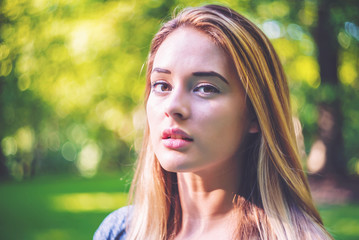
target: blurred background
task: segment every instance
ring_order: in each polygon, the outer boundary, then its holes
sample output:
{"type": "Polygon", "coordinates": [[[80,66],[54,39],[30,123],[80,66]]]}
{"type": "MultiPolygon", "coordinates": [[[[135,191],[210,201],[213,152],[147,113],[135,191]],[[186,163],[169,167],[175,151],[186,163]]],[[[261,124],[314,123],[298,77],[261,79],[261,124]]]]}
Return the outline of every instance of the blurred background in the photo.
{"type": "Polygon", "coordinates": [[[0,239],[90,239],[103,218],[111,211],[126,204],[128,191],[133,171],[133,164],[140,146],[145,117],[142,104],[145,82],[145,63],[151,39],[162,23],[169,18],[175,9],[212,3],[224,4],[240,12],[258,25],[272,41],[283,64],[289,81],[293,114],[302,123],[304,138],[302,143],[303,155],[303,164],[309,177],[314,199],[319,208],[326,226],[336,239],[359,239],[359,140],[359,2],[355,0],[305,0],[301,1],[285,0],[247,0],[206,2],[178,0],[122,0],[118,1],[94,0],[0,0],[0,217],[0,239]]]}

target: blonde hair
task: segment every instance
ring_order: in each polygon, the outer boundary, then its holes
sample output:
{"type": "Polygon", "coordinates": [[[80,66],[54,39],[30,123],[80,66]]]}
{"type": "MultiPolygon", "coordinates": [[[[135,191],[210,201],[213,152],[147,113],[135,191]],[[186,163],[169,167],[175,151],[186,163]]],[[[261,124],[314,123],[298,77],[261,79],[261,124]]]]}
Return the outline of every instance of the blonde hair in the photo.
{"type": "MultiPolygon", "coordinates": [[[[258,27],[236,12],[228,8],[215,5],[209,5],[201,7],[185,9],[173,19],[165,23],[153,39],[147,65],[146,94],[146,103],[150,92],[150,74],[156,52],[167,36],[180,27],[191,27],[203,32],[210,36],[216,44],[224,49],[233,62],[249,101],[248,105],[252,113],[256,118],[260,128],[260,132],[248,137],[244,169],[241,175],[245,179],[233,203],[238,212],[239,224],[234,238],[245,239],[256,236],[261,239],[332,239],[323,226],[321,219],[313,203],[306,178],[301,166],[289,102],[289,92],[285,75],[276,52],[270,42],[258,27]]],[[[149,130],[147,125],[145,131],[143,143],[131,189],[131,200],[134,206],[128,226],[128,239],[171,239],[178,233],[181,227],[181,209],[178,192],[176,173],[167,172],[160,165],[149,142],[149,130]]]]}

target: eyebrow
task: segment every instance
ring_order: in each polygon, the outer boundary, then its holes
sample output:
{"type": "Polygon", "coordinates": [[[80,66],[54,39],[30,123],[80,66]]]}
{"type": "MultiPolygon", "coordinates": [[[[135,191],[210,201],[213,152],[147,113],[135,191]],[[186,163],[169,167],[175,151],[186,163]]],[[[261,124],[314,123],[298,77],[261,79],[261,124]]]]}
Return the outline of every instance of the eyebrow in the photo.
{"type": "Polygon", "coordinates": [[[151,73],[156,72],[160,73],[171,74],[171,71],[170,71],[166,69],[158,68],[154,68],[151,73]]]}
{"type": "MultiPolygon", "coordinates": [[[[226,83],[229,84],[228,80],[227,80],[220,74],[216,72],[212,71],[207,71],[209,72],[193,72],[192,74],[193,76],[202,77],[217,77],[226,83]]],[[[158,68],[154,68],[151,73],[156,72],[160,73],[171,74],[171,71],[167,70],[168,69],[158,68]]]]}
{"type": "Polygon", "coordinates": [[[213,71],[208,71],[210,72],[193,72],[192,74],[193,76],[208,77],[217,77],[226,83],[229,84],[229,83],[223,76],[218,73],[213,71]]]}

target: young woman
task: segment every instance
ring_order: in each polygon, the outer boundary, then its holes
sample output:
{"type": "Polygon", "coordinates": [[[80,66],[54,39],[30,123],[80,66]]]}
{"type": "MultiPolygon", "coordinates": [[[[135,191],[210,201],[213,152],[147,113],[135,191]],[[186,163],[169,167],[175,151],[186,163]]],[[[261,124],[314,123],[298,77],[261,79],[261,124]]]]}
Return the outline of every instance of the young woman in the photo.
{"type": "Polygon", "coordinates": [[[307,181],[300,162],[289,102],[289,92],[285,76],[277,55],[268,39],[253,23],[229,8],[215,5],[186,9],[164,25],[153,39],[148,60],[146,91],[146,101],[147,123],[144,140],[131,190],[132,206],[117,210],[106,218],[95,234],[95,239],[311,239],[332,239],[324,228],[320,217],[312,201],[307,181]]]}

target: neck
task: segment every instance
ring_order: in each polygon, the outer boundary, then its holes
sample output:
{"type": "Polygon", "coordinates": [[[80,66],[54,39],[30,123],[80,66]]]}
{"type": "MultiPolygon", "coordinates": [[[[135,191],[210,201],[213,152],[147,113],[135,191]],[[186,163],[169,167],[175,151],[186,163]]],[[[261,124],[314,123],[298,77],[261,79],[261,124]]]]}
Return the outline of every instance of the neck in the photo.
{"type": "Polygon", "coordinates": [[[219,168],[214,166],[213,171],[207,170],[205,172],[177,173],[179,193],[182,211],[182,226],[181,231],[183,235],[184,232],[191,233],[189,232],[208,231],[205,229],[212,229],[221,226],[227,228],[232,224],[228,224],[232,216],[234,210],[233,199],[239,188],[239,164],[230,161],[227,165],[221,167],[219,168]]]}

